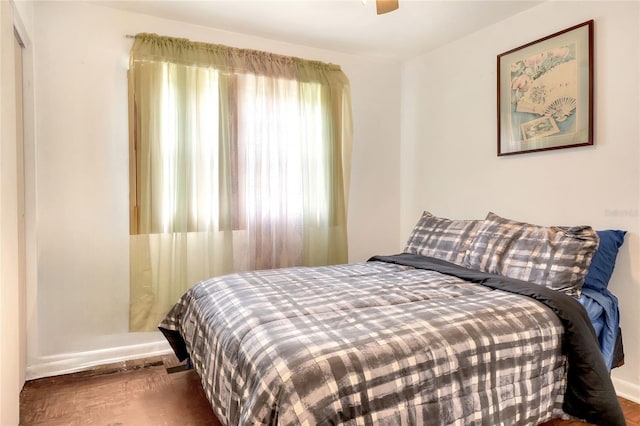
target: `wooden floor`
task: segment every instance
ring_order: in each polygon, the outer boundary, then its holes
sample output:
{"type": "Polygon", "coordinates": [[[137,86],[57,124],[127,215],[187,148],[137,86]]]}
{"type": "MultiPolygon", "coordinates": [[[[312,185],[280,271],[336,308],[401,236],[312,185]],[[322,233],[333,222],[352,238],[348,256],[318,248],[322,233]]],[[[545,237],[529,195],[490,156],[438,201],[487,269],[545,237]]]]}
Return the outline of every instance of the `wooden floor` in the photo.
{"type": "MultiPolygon", "coordinates": [[[[26,383],[20,397],[20,424],[24,426],[31,425],[94,425],[112,426],[201,425],[220,426],[209,405],[196,374],[193,370],[170,373],[166,371],[178,365],[176,358],[170,355],[101,366],[89,371],[31,381],[26,383]]],[[[640,426],[640,405],[620,399],[628,426],[640,426]]],[[[553,420],[544,426],[587,426],[581,422],[553,420]]]]}
{"type": "Polygon", "coordinates": [[[26,382],[20,397],[20,425],[101,425],[105,426],[186,425],[202,425],[221,426],[210,407],[196,373],[192,370],[168,374],[166,369],[179,365],[174,356],[165,356],[125,362],[100,367],[89,371],[26,382]]]}

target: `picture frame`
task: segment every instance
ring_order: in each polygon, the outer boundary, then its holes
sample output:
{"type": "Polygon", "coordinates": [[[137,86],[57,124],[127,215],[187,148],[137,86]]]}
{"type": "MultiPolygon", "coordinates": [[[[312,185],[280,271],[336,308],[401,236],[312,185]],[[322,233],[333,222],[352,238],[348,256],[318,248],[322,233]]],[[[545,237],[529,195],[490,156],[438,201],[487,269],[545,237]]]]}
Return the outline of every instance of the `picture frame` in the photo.
{"type": "Polygon", "coordinates": [[[497,131],[498,138],[497,155],[502,156],[582,146],[593,145],[593,33],[594,21],[590,20],[510,50],[497,56],[497,131]]]}

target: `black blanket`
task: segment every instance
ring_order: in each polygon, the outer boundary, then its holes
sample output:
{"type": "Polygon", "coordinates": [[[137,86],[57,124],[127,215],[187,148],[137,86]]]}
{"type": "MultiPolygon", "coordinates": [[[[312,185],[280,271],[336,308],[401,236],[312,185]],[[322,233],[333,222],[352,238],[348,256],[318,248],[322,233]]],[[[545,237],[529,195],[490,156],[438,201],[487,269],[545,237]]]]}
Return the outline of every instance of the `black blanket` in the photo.
{"type": "Polygon", "coordinates": [[[522,295],[535,299],[548,307],[558,316],[565,328],[565,346],[568,358],[567,385],[563,407],[564,411],[571,415],[602,426],[611,426],[626,425],[626,423],[596,338],[595,332],[586,312],[577,300],[560,292],[535,284],[467,269],[438,259],[405,253],[391,256],[374,256],[369,261],[379,261],[409,266],[421,269],[431,270],[456,277],[491,288],[522,295]]]}

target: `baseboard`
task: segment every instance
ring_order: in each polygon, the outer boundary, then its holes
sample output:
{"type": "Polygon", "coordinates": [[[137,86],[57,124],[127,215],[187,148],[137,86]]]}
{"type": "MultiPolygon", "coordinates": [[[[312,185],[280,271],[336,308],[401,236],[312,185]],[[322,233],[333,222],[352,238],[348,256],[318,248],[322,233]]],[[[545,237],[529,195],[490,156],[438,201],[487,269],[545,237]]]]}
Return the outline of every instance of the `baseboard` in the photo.
{"type": "Polygon", "coordinates": [[[612,376],[612,382],[616,391],[616,394],[621,397],[640,404],[640,385],[631,383],[617,378],[612,376]]]}
{"type": "MultiPolygon", "coordinates": [[[[72,373],[89,369],[95,366],[134,359],[168,354],[172,351],[168,343],[164,339],[156,342],[97,350],[40,357],[30,362],[26,370],[26,379],[31,380],[46,377],[72,373]]],[[[611,377],[614,387],[618,396],[640,404],[640,385],[628,382],[615,377],[611,377]]]]}
{"type": "Polygon", "coordinates": [[[26,370],[26,379],[29,380],[71,373],[86,370],[99,365],[107,364],[134,359],[167,354],[171,352],[169,344],[164,340],[155,342],[105,349],[73,353],[67,353],[51,356],[46,356],[31,360],[26,370]]]}

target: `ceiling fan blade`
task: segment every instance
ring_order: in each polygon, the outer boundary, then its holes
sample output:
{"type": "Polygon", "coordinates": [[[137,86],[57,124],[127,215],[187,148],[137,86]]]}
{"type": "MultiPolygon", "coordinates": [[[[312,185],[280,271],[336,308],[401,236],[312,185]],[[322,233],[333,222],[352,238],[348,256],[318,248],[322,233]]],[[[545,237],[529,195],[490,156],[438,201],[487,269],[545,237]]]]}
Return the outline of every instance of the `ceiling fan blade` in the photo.
{"type": "Polygon", "coordinates": [[[377,13],[378,15],[390,12],[395,10],[399,8],[398,0],[376,0],[376,5],[377,13]]]}

